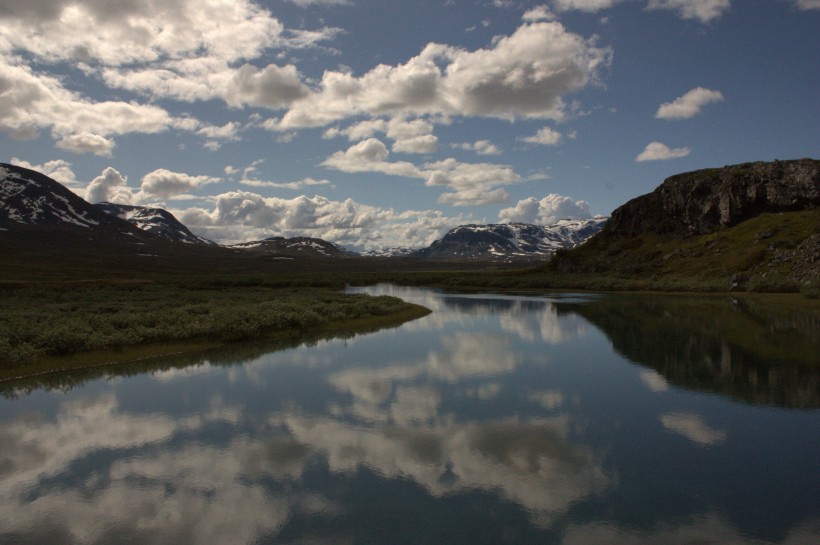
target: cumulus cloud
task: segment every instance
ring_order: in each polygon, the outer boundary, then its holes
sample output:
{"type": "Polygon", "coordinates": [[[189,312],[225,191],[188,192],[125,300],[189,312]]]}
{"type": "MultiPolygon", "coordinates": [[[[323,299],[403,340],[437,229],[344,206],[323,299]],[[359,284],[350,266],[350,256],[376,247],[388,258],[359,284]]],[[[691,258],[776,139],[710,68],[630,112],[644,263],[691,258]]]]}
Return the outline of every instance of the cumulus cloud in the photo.
{"type": "Polygon", "coordinates": [[[275,109],[284,107],[308,94],[308,87],[302,83],[300,74],[294,65],[289,65],[282,67],[271,64],[263,69],[259,69],[249,64],[245,64],[235,71],[226,91],[226,100],[230,105],[237,106],[243,105],[260,106],[275,109]]]}
{"type": "MultiPolygon", "coordinates": [[[[276,236],[307,236],[321,238],[354,250],[380,249],[386,247],[426,247],[450,229],[473,220],[464,216],[447,217],[441,211],[425,210],[410,210],[398,212],[393,209],[367,205],[349,199],[337,201],[321,196],[310,197],[303,195],[288,199],[277,197],[265,197],[249,191],[231,191],[212,197],[213,207],[209,209],[197,207],[173,211],[176,216],[194,232],[221,243],[230,244],[276,236]]],[[[310,185],[324,185],[321,180],[310,185]]]]}
{"type": "Polygon", "coordinates": [[[520,182],[522,178],[510,166],[490,163],[463,163],[452,158],[426,163],[420,166],[404,161],[388,161],[389,153],[385,145],[377,139],[371,138],[350,147],[347,151],[334,153],[323,162],[323,166],[347,172],[376,172],[391,175],[424,180],[427,186],[444,186],[448,191],[440,196],[439,202],[459,206],[467,206],[508,202],[509,196],[502,187],[520,182]]]}
{"type": "MultiPolygon", "coordinates": [[[[76,135],[94,135],[98,137],[130,133],[158,133],[173,127],[186,127],[186,120],[172,117],[167,111],[157,106],[118,101],[95,102],[65,88],[58,78],[34,72],[29,66],[14,63],[0,56],[0,86],[4,91],[0,96],[0,130],[14,136],[18,133],[26,133],[27,129],[50,128],[56,136],[70,138],[66,142],[78,142],[76,135]]],[[[88,136],[79,138],[89,144],[88,136]]],[[[101,149],[99,140],[95,149],[101,149]]]]}
{"type": "Polygon", "coordinates": [[[685,157],[689,155],[691,151],[690,148],[670,148],[665,144],[658,142],[652,142],[634,159],[639,162],[662,160],[666,160],[685,157]]]}
{"type": "Polygon", "coordinates": [[[372,137],[379,133],[384,133],[388,138],[393,140],[392,151],[404,153],[426,154],[433,153],[437,150],[438,139],[433,133],[433,124],[429,121],[420,118],[409,120],[402,117],[395,117],[389,120],[381,119],[370,119],[358,122],[344,129],[334,126],[323,133],[323,138],[332,138],[343,135],[352,141],[358,141],[372,137]]]}
{"type": "Polygon", "coordinates": [[[48,66],[66,63],[78,67],[90,76],[99,76],[106,85],[154,97],[189,101],[222,98],[231,106],[283,107],[308,92],[294,66],[271,65],[259,69],[247,63],[273,48],[308,48],[335,37],[340,29],[288,30],[264,7],[250,0],[204,0],[194,3],[183,0],[170,0],[159,3],[143,0],[112,3],[101,0],[78,0],[71,2],[36,2],[14,3],[0,10],[0,88],[5,89],[0,99],[0,130],[18,138],[31,137],[39,129],[50,128],[64,149],[106,155],[111,146],[101,141],[92,142],[85,134],[101,138],[134,132],[155,133],[168,129],[196,130],[199,124],[194,119],[175,119],[161,107],[130,101],[95,101],[65,87],[62,79],[47,74],[48,66]],[[40,61],[35,72],[30,57],[40,61]]]}
{"type": "Polygon", "coordinates": [[[127,178],[115,169],[111,167],[107,167],[103,172],[89,183],[86,189],[85,196],[85,200],[91,203],[110,202],[121,204],[131,204],[134,200],[134,190],[127,186],[127,178]]]}
{"type": "Polygon", "coordinates": [[[352,0],[287,0],[300,7],[306,7],[312,5],[352,5],[352,0]]]}
{"type": "Polygon", "coordinates": [[[385,144],[376,138],[369,138],[352,146],[345,151],[340,151],[333,154],[324,161],[321,165],[345,172],[380,172],[385,174],[415,178],[422,177],[421,170],[410,162],[387,162],[389,152],[385,144]]]}
{"type": "Polygon", "coordinates": [[[543,127],[534,135],[520,138],[520,140],[529,143],[547,146],[554,146],[561,142],[563,136],[559,132],[549,127],[543,127]]]}
{"type": "Polygon", "coordinates": [[[300,190],[307,187],[331,185],[330,181],[325,179],[317,180],[308,177],[302,180],[294,182],[276,182],[247,179],[242,179],[239,183],[247,186],[260,188],[267,187],[294,190],[300,190]]]}
{"type": "Polygon", "coordinates": [[[467,142],[456,144],[451,144],[451,147],[474,152],[479,155],[497,155],[501,153],[501,150],[494,144],[488,140],[479,140],[471,143],[467,142]]]}
{"type": "Polygon", "coordinates": [[[730,9],[730,0],[650,0],[646,9],[653,10],[660,9],[676,11],[681,18],[686,19],[694,19],[703,23],[707,23],[719,18],[730,9]]]}
{"type": "Polygon", "coordinates": [[[529,22],[540,21],[552,21],[557,19],[556,15],[545,5],[539,5],[541,6],[536,6],[526,11],[522,16],[522,20],[529,22]]]}
{"type": "Polygon", "coordinates": [[[795,4],[798,9],[803,10],[809,10],[816,9],[820,10],[820,0],[795,0],[795,4]]]}
{"type": "Polygon", "coordinates": [[[194,176],[183,173],[170,171],[166,169],[157,169],[147,174],[142,178],[141,183],[140,190],[144,198],[156,197],[157,198],[167,198],[193,191],[204,185],[217,183],[222,181],[218,178],[207,176],[194,176]]]}
{"type": "Polygon", "coordinates": [[[77,153],[92,153],[99,156],[110,156],[115,145],[114,141],[99,135],[86,132],[75,134],[65,136],[56,143],[56,147],[77,153]]]}
{"type": "Polygon", "coordinates": [[[531,197],[521,200],[513,207],[502,209],[499,213],[499,220],[503,223],[511,223],[516,222],[543,225],[551,225],[562,219],[584,219],[592,217],[590,211],[590,205],[586,201],[573,199],[567,196],[563,196],[553,193],[539,200],[535,197],[531,197]]]}
{"type": "Polygon", "coordinates": [[[611,50],[566,30],[559,22],[524,23],[512,35],[495,38],[490,47],[471,51],[434,43],[429,44],[417,55],[399,66],[379,65],[358,78],[349,72],[326,71],[316,89],[307,96],[293,103],[287,112],[269,127],[281,130],[294,128],[324,126],[356,115],[383,116],[465,115],[508,119],[525,118],[562,119],[566,114],[563,96],[583,88],[598,78],[599,71],[611,62],[611,50]]]}
{"type": "Polygon", "coordinates": [[[656,118],[669,120],[688,119],[698,114],[704,106],[709,104],[723,101],[724,97],[720,91],[712,90],[701,87],[697,87],[671,102],[662,104],[659,108],[655,115],[656,118]]]}
{"type": "Polygon", "coordinates": [[[577,10],[591,13],[610,8],[623,0],[553,0],[554,7],[559,11],[566,11],[577,10]]]}

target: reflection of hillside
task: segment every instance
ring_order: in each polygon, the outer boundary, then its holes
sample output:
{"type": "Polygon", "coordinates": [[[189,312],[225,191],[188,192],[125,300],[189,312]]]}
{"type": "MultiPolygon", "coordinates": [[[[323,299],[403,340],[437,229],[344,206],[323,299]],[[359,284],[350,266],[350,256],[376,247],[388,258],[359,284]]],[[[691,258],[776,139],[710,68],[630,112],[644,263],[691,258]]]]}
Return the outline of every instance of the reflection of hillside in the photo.
{"type": "Polygon", "coordinates": [[[639,296],[613,296],[582,304],[556,303],[559,313],[573,313],[581,315],[605,332],[617,351],[632,361],[653,368],[671,383],[682,387],[718,393],[751,403],[800,408],[820,407],[820,371],[816,366],[817,353],[820,349],[820,314],[817,310],[770,306],[754,299],[738,300],[719,297],[639,296]]]}

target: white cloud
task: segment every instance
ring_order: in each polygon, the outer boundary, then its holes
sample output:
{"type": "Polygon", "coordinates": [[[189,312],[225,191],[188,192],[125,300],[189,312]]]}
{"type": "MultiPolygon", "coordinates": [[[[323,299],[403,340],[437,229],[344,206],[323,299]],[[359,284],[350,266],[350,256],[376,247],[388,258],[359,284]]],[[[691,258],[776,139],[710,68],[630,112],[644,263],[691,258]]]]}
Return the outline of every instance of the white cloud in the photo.
{"type": "Polygon", "coordinates": [[[353,0],[287,0],[300,7],[306,7],[312,5],[340,5],[344,6],[349,5],[353,5],[353,0]]]}
{"type": "Polygon", "coordinates": [[[681,18],[686,19],[694,19],[698,20],[702,23],[707,23],[720,17],[730,9],[730,0],[649,0],[647,8],[651,10],[662,9],[676,11],[681,18]]]}
{"type": "Polygon", "coordinates": [[[724,97],[720,91],[712,90],[701,87],[697,87],[671,102],[662,104],[659,108],[655,115],[656,118],[669,120],[686,119],[693,117],[699,113],[703,107],[709,104],[723,101],[724,97]]]}
{"type": "Polygon", "coordinates": [[[590,206],[586,201],[580,200],[576,201],[570,197],[552,193],[539,200],[535,197],[531,197],[521,200],[513,207],[502,209],[499,213],[499,220],[503,223],[512,223],[516,222],[543,225],[550,225],[562,219],[585,219],[591,217],[590,206]]]}
{"type": "Polygon", "coordinates": [[[4,12],[4,24],[0,34],[16,49],[25,50],[45,60],[96,63],[112,66],[154,62],[160,59],[178,60],[188,58],[195,52],[202,57],[215,57],[230,62],[254,58],[268,47],[287,44],[287,34],[282,24],[260,5],[249,0],[203,0],[193,3],[183,0],[167,0],[160,3],[140,0],[112,3],[105,0],[76,0],[71,2],[49,2],[49,9],[17,9],[4,12]]]}
{"type": "Polygon", "coordinates": [[[811,10],[816,9],[820,10],[820,0],[795,0],[795,4],[798,9],[803,10],[811,10]]]}
{"type": "Polygon", "coordinates": [[[234,72],[225,94],[225,98],[228,104],[235,106],[246,105],[267,107],[273,109],[283,108],[308,94],[308,87],[302,83],[300,74],[295,66],[289,65],[283,67],[271,64],[261,70],[249,64],[245,64],[234,72]]]}
{"type": "Polygon", "coordinates": [[[323,166],[347,172],[379,172],[385,174],[425,180],[425,185],[446,187],[448,191],[440,196],[439,202],[460,206],[467,206],[507,202],[509,198],[507,192],[501,187],[521,182],[522,178],[510,166],[487,163],[463,163],[451,158],[424,164],[420,167],[405,161],[392,162],[387,160],[389,153],[385,145],[377,139],[371,138],[350,147],[347,151],[334,153],[323,162],[323,166]]]}
{"type": "Polygon", "coordinates": [[[724,442],[726,438],[726,432],[712,428],[705,424],[699,415],[688,413],[668,413],[660,416],[661,423],[668,430],[683,436],[692,441],[702,445],[711,445],[720,444],[724,442]]]}
{"type": "Polygon", "coordinates": [[[331,181],[324,179],[320,180],[316,180],[312,178],[307,178],[294,182],[278,182],[264,181],[249,179],[242,179],[239,183],[247,186],[260,188],[267,187],[294,190],[300,190],[306,187],[322,186],[327,185],[331,185],[331,181]]]}
{"type": "MultiPolygon", "coordinates": [[[[267,197],[248,191],[232,191],[212,197],[213,209],[191,208],[171,211],[194,232],[221,243],[229,244],[278,236],[307,236],[321,238],[354,250],[380,249],[387,247],[421,247],[429,245],[453,227],[475,220],[464,216],[449,217],[437,210],[410,210],[399,212],[392,209],[362,204],[349,199],[336,201],[318,195],[311,197],[301,195],[293,198],[267,197]]],[[[307,182],[294,182],[301,186],[326,185],[323,180],[307,182]]],[[[268,183],[260,182],[259,186],[268,187],[268,183]]],[[[242,182],[252,187],[258,184],[242,182]]]]}
{"type": "MultiPolygon", "coordinates": [[[[88,133],[103,137],[134,132],[155,133],[171,128],[194,131],[199,124],[193,119],[174,119],[161,107],[124,101],[98,102],[66,88],[62,79],[47,74],[49,67],[64,63],[78,67],[89,76],[99,76],[106,85],[154,97],[188,101],[221,98],[234,107],[245,105],[281,108],[308,92],[298,72],[293,65],[257,68],[245,63],[273,49],[308,48],[335,37],[340,29],[287,30],[267,9],[250,0],[204,0],[194,3],[183,0],[169,0],[158,3],[147,0],[130,0],[113,3],[103,0],[77,0],[70,2],[27,2],[0,9],[0,85],[5,91],[0,98],[0,130],[18,138],[30,137],[40,128],[49,128],[68,150],[87,150],[88,141],[78,144],[74,135],[88,133]],[[35,72],[30,58],[38,60],[35,72]]],[[[104,147],[93,145],[90,151],[101,154],[104,147]]]]}
{"type": "Polygon", "coordinates": [[[410,162],[390,162],[386,160],[389,154],[386,145],[376,138],[369,138],[352,146],[345,151],[336,152],[325,160],[321,165],[345,172],[380,172],[385,174],[415,178],[423,177],[421,170],[410,162]]]}
{"type": "Polygon", "coordinates": [[[50,128],[57,138],[85,133],[103,137],[136,132],[141,133],[157,133],[176,126],[186,129],[190,120],[174,118],[165,110],[157,106],[115,101],[96,102],[64,88],[61,81],[57,78],[34,72],[30,67],[12,62],[0,55],[0,86],[4,91],[0,96],[0,130],[13,136],[17,133],[40,128],[50,128]]]}
{"type": "Polygon", "coordinates": [[[689,155],[691,151],[690,148],[670,148],[665,144],[658,142],[652,142],[634,159],[639,162],[662,160],[666,160],[685,157],[689,155]]]}
{"type": "Polygon", "coordinates": [[[226,141],[236,141],[240,140],[238,133],[241,127],[239,123],[235,122],[230,122],[220,126],[214,126],[210,125],[201,127],[196,133],[210,139],[226,141]]]}
{"type": "Polygon", "coordinates": [[[479,140],[472,143],[468,142],[457,144],[451,144],[451,147],[474,152],[479,155],[497,155],[501,153],[501,150],[494,144],[488,140],[479,140]]]}
{"type": "Polygon", "coordinates": [[[134,192],[131,188],[127,187],[127,178],[111,167],[107,167],[99,176],[95,178],[88,184],[85,194],[85,200],[91,203],[110,202],[121,204],[131,204],[134,200],[134,192]]]}
{"type": "Polygon", "coordinates": [[[309,95],[294,102],[282,118],[268,124],[271,129],[285,130],[293,128],[322,126],[358,115],[401,117],[433,115],[456,115],[491,117],[507,119],[528,118],[562,119],[566,114],[563,96],[583,88],[597,79],[598,72],[611,62],[611,51],[568,31],[558,22],[525,23],[511,35],[497,38],[489,48],[469,51],[447,45],[429,44],[416,56],[397,66],[379,65],[358,78],[349,72],[326,71],[316,89],[309,95]]]}
{"type": "Polygon", "coordinates": [[[534,135],[527,137],[521,137],[519,140],[529,143],[537,144],[547,146],[553,146],[559,144],[562,139],[561,133],[549,127],[543,127],[534,135]]]}
{"type": "Polygon", "coordinates": [[[522,20],[529,22],[540,21],[544,20],[547,21],[552,21],[557,19],[556,15],[552,13],[548,6],[544,5],[540,5],[532,8],[525,12],[522,17],[522,20]]]}
{"type": "Polygon", "coordinates": [[[56,147],[77,153],[92,153],[99,156],[110,156],[115,145],[114,141],[99,135],[85,132],[69,135],[64,137],[56,143],[56,147]]]}
{"type": "Polygon", "coordinates": [[[208,176],[194,176],[183,173],[175,172],[164,169],[157,169],[145,175],[141,181],[140,190],[142,199],[149,198],[168,198],[173,196],[183,194],[195,190],[204,185],[219,183],[221,179],[208,176]]]}
{"type": "Polygon", "coordinates": [[[402,117],[394,117],[388,121],[381,119],[370,119],[358,122],[344,129],[333,127],[323,132],[323,138],[333,138],[340,135],[346,135],[350,141],[358,141],[372,137],[378,133],[385,133],[387,137],[393,140],[392,151],[404,153],[426,154],[433,153],[437,150],[438,138],[432,134],[433,124],[427,120],[421,119],[408,120],[402,117]]]}
{"type": "Polygon", "coordinates": [[[610,8],[623,0],[553,0],[553,4],[556,10],[561,11],[566,11],[577,10],[591,13],[610,8]]]}

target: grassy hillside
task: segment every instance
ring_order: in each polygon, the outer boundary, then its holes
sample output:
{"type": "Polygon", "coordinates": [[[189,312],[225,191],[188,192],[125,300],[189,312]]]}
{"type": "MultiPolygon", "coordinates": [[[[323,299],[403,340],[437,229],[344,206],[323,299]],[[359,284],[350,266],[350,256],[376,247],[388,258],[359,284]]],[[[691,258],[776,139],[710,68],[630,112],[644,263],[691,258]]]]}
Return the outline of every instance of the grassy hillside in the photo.
{"type": "Polygon", "coordinates": [[[628,283],[710,290],[728,290],[735,283],[735,289],[747,289],[753,291],[811,291],[820,288],[820,209],[796,212],[763,214],[732,227],[705,235],[680,236],[649,234],[632,237],[619,237],[605,230],[576,250],[558,253],[552,261],[541,269],[546,274],[562,277],[579,276],[622,281],[628,283]]]}

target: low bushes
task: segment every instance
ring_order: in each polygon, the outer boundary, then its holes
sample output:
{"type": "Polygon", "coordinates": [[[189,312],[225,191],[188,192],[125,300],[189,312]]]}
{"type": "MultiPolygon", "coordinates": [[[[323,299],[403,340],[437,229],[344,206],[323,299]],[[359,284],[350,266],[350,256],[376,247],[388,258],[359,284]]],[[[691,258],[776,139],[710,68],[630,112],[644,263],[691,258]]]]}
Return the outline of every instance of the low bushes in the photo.
{"type": "Polygon", "coordinates": [[[398,312],[408,306],[397,298],[347,294],[319,289],[278,289],[256,286],[195,290],[173,285],[149,285],[136,288],[110,286],[26,288],[0,290],[0,364],[7,367],[23,364],[41,355],[59,356],[96,349],[202,338],[215,341],[237,341],[285,330],[304,330],[330,323],[384,316],[398,312]]]}

